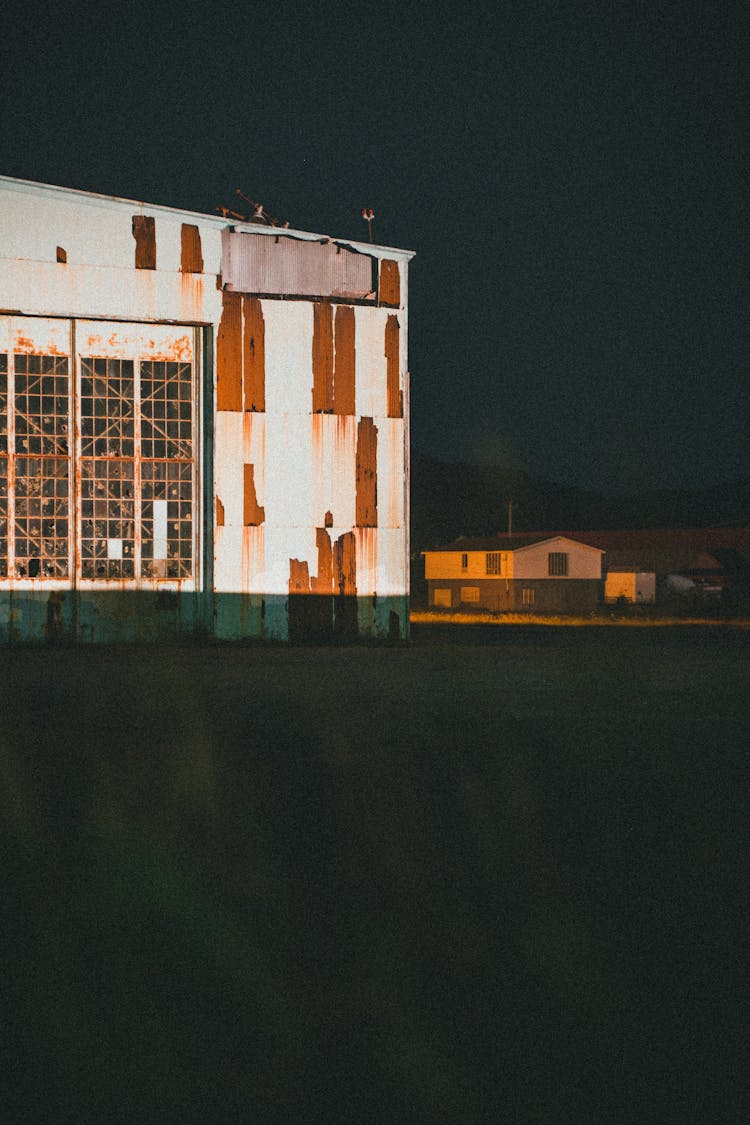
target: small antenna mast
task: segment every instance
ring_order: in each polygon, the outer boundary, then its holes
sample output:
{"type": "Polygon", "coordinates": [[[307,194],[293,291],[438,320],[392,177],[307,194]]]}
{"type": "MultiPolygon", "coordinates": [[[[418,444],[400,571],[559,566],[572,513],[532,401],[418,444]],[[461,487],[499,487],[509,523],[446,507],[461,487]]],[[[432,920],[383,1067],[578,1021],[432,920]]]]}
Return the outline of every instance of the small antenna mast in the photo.
{"type": "Polygon", "coordinates": [[[362,217],[368,222],[369,238],[370,242],[373,242],[372,227],[372,223],[375,217],[373,209],[364,208],[362,212],[362,217]]]}

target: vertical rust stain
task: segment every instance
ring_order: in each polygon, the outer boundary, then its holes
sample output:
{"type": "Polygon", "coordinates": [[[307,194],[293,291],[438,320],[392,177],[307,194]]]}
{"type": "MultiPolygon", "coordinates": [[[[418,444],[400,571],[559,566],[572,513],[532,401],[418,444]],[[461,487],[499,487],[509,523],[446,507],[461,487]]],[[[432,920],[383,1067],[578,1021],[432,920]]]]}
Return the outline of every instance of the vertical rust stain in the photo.
{"type": "Polygon", "coordinates": [[[387,390],[387,417],[403,418],[403,394],[400,388],[400,369],[399,324],[398,317],[394,315],[388,315],[385,331],[385,347],[387,390]]]}
{"type": "Polygon", "coordinates": [[[356,453],[356,526],[361,527],[377,527],[377,428],[374,424],[372,418],[364,417],[358,422],[356,453]]]}
{"type": "Polygon", "coordinates": [[[329,528],[333,526],[333,516],[331,511],[326,511],[324,518],[324,527],[329,528]]]}
{"type": "Polygon", "coordinates": [[[198,226],[190,224],[181,224],[181,271],[187,273],[203,273],[203,262],[200,232],[198,226]]]}
{"type": "Polygon", "coordinates": [[[156,270],[155,218],[138,214],[132,217],[132,232],[136,243],[135,250],[135,269],[156,270]]]}
{"type": "Polygon", "coordinates": [[[223,504],[217,495],[216,500],[216,526],[224,526],[225,522],[225,513],[223,504]]]}
{"type": "Polygon", "coordinates": [[[332,310],[330,305],[325,303],[314,303],[313,308],[314,320],[312,350],[313,381],[312,398],[312,413],[333,413],[333,339],[332,310]]]}
{"type": "Polygon", "coordinates": [[[57,263],[67,264],[67,253],[65,249],[60,246],[56,246],[56,259],[57,263]]]}
{"type": "Polygon", "coordinates": [[[356,579],[356,540],[353,532],[346,532],[336,539],[333,551],[334,593],[344,596],[353,596],[357,594],[356,579]]]}
{"type": "Polygon", "coordinates": [[[355,415],[355,318],[353,306],[337,306],[335,317],[335,348],[333,386],[333,400],[334,412],[339,415],[355,415]]]}
{"type": "Polygon", "coordinates": [[[243,344],[244,378],[244,411],[265,411],[265,326],[261,300],[246,295],[243,299],[244,316],[245,318],[243,344]]]}
{"type": "Polygon", "coordinates": [[[318,554],[317,576],[311,580],[311,593],[316,594],[331,594],[333,586],[333,566],[332,547],[330,538],[325,528],[316,528],[316,542],[318,554]]]}
{"type": "Polygon", "coordinates": [[[379,298],[381,303],[398,306],[400,305],[400,282],[399,265],[395,260],[383,259],[380,264],[380,279],[379,298]]]}
{"type": "Polygon", "coordinates": [[[244,471],[244,507],[243,522],[245,526],[258,526],[265,521],[265,509],[258,504],[254,479],[254,465],[245,463],[243,467],[244,471]]]}
{"type": "Polygon", "coordinates": [[[240,294],[222,291],[222,313],[217,335],[217,410],[242,411],[242,307],[240,294]]]}
{"type": "Polygon", "coordinates": [[[294,558],[290,558],[290,566],[289,589],[289,593],[310,593],[310,585],[309,570],[307,561],[301,561],[294,558]]]}

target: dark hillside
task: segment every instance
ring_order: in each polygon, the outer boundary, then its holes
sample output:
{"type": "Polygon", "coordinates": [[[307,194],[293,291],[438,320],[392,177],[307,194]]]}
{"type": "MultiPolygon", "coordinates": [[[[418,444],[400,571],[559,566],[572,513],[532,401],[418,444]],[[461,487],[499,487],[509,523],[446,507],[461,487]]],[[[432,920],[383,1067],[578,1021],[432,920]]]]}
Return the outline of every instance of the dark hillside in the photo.
{"type": "Polygon", "coordinates": [[[491,535],[507,529],[509,499],[513,501],[513,529],[517,531],[547,529],[618,529],[747,525],[750,521],[750,478],[699,490],[662,490],[630,496],[604,496],[596,493],[539,480],[519,470],[489,465],[449,464],[414,452],[411,462],[411,532],[413,552],[450,542],[460,535],[474,536],[491,535]]]}

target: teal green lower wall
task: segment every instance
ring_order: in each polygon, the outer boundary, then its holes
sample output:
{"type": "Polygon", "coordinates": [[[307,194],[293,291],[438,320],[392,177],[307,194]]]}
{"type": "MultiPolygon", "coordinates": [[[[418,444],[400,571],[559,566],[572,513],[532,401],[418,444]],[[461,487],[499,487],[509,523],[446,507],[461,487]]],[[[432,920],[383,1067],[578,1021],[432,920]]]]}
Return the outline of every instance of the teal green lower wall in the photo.
{"type": "Polygon", "coordinates": [[[29,643],[150,643],[202,637],[231,641],[258,640],[324,644],[360,640],[401,641],[409,638],[409,601],[407,596],[358,598],[306,595],[274,596],[230,594],[213,594],[209,600],[202,594],[165,591],[133,591],[47,590],[0,591],[0,644],[29,643]]]}

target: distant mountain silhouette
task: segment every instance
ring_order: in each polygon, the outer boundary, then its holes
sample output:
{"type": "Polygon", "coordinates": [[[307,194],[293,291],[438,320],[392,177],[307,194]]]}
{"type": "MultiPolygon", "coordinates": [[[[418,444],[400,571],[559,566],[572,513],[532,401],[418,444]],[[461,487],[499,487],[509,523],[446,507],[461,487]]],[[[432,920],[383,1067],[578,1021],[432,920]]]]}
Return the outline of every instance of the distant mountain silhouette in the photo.
{"type": "Polygon", "coordinates": [[[750,525],[750,478],[696,490],[658,490],[634,495],[612,496],[540,480],[512,467],[443,462],[413,451],[411,459],[411,552],[451,542],[460,535],[475,536],[489,535],[508,530],[508,500],[513,502],[513,531],[700,527],[750,525]]]}

